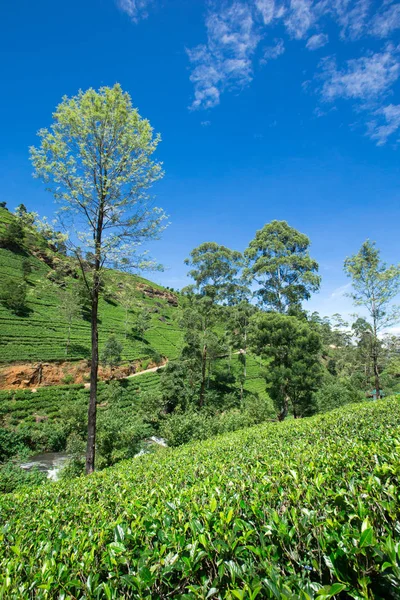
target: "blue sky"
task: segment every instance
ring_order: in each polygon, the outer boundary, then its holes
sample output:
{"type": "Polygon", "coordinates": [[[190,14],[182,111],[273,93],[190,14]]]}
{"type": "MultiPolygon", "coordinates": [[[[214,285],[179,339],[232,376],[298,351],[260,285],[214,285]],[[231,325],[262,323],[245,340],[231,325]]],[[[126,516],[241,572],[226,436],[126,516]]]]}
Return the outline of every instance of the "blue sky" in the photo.
{"type": "Polygon", "coordinates": [[[163,137],[157,155],[164,163],[165,177],[154,189],[158,203],[170,216],[171,226],[150,251],[168,267],[164,273],[152,276],[161,283],[180,288],[188,282],[183,261],[193,247],[209,239],[243,251],[257,229],[273,219],[283,219],[312,238],[311,254],[319,261],[323,284],[320,292],[307,306],[324,314],[353,311],[344,294],[347,281],[342,269],[344,257],[357,251],[365,238],[375,239],[387,262],[399,262],[400,189],[399,184],[400,93],[400,4],[392,1],[353,0],[251,0],[218,2],[199,0],[72,0],[66,3],[3,0],[0,9],[0,57],[2,85],[0,100],[0,157],[1,197],[12,209],[21,202],[42,215],[53,216],[56,207],[41,182],[32,179],[27,147],[36,143],[36,130],[50,124],[51,114],[63,95],[73,95],[80,89],[118,83],[132,95],[133,103],[163,137]]]}

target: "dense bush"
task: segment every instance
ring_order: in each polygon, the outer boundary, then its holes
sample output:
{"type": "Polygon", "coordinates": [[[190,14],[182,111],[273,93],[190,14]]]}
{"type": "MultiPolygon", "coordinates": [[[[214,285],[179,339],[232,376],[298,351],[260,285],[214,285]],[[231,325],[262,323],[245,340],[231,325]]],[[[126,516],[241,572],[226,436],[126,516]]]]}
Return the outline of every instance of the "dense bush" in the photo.
{"type": "Polygon", "coordinates": [[[0,294],[0,303],[8,309],[12,310],[17,315],[22,315],[26,310],[26,299],[27,289],[26,284],[15,281],[8,277],[2,284],[2,288],[0,294]]]}
{"type": "Polygon", "coordinates": [[[400,474],[400,401],[390,400],[351,406],[308,419],[263,425],[206,441],[137,458],[91,476],[4,496],[1,501],[1,517],[4,524],[0,549],[0,595],[8,599],[69,597],[95,599],[140,598],[144,599],[191,598],[252,599],[256,598],[297,599],[397,599],[400,582],[399,478],[400,474]]]}
{"type": "Polygon", "coordinates": [[[8,429],[0,427],[0,464],[13,456],[22,453],[26,448],[24,443],[24,439],[22,435],[8,429]]]}
{"type": "Polygon", "coordinates": [[[10,493],[20,488],[28,486],[36,486],[45,482],[47,478],[46,473],[41,472],[37,469],[33,469],[28,471],[21,468],[18,463],[10,460],[0,465],[0,493],[10,493]]]}
{"type": "Polygon", "coordinates": [[[359,389],[355,388],[347,382],[341,382],[341,381],[332,379],[332,380],[325,383],[314,395],[314,401],[317,412],[324,412],[338,408],[347,404],[358,402],[362,402],[365,398],[364,394],[359,389]]]}

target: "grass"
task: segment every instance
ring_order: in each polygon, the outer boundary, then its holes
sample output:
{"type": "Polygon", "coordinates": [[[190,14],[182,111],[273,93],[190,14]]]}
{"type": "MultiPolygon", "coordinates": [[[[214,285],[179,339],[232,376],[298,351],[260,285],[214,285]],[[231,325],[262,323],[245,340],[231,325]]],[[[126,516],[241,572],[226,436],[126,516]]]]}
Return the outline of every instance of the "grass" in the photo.
{"type": "Polygon", "coordinates": [[[400,403],[397,399],[349,406],[314,418],[258,426],[179,448],[137,458],[91,476],[5,496],[1,499],[0,592],[5,599],[47,598],[129,599],[202,598],[241,599],[268,598],[300,599],[397,598],[400,581],[400,498],[399,493],[400,403]]]}

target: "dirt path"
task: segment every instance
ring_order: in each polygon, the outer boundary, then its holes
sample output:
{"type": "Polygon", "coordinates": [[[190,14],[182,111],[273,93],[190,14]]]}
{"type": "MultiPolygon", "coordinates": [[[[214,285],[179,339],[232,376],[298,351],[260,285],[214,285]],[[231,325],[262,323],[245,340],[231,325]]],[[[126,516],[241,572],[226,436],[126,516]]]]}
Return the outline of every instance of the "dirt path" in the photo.
{"type": "Polygon", "coordinates": [[[139,376],[144,374],[158,371],[160,369],[165,368],[166,364],[167,366],[168,361],[167,361],[162,365],[158,366],[147,369],[133,374],[126,377],[126,379],[127,379],[139,376]]]}

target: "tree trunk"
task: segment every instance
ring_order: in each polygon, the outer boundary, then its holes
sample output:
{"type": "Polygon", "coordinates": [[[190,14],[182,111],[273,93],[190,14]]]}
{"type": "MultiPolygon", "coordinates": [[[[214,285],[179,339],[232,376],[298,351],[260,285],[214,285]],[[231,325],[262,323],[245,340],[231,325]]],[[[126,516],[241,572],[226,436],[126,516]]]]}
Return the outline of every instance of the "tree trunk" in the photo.
{"type": "Polygon", "coordinates": [[[283,405],[281,410],[279,414],[278,415],[278,421],[283,421],[286,417],[288,413],[289,403],[289,397],[286,395],[285,394],[283,401],[283,405]]]}
{"type": "Polygon", "coordinates": [[[373,342],[373,354],[372,352],[373,364],[374,377],[375,383],[376,397],[377,401],[381,397],[380,388],[380,381],[378,363],[378,354],[379,356],[378,347],[378,326],[376,313],[375,302],[373,308],[373,333],[374,337],[373,342]]]}
{"type": "Polygon", "coordinates": [[[86,458],[86,473],[89,474],[94,471],[95,459],[96,427],[96,418],[97,386],[99,358],[98,347],[98,300],[99,296],[98,273],[95,273],[94,279],[92,303],[91,324],[91,360],[90,383],[90,395],[88,411],[88,432],[86,458]]]}
{"type": "Polygon", "coordinates": [[[199,403],[200,409],[204,404],[205,391],[206,381],[206,373],[207,351],[207,345],[205,344],[203,345],[202,358],[202,374],[201,383],[200,394],[199,403]]]}
{"type": "Polygon", "coordinates": [[[68,355],[70,343],[71,329],[71,322],[69,322],[68,325],[68,334],[66,348],[66,355],[68,355]]]}
{"type": "Polygon", "coordinates": [[[378,355],[376,347],[376,343],[375,341],[375,346],[373,354],[373,366],[375,385],[376,395],[376,399],[381,399],[380,380],[378,364],[378,355]]]}

